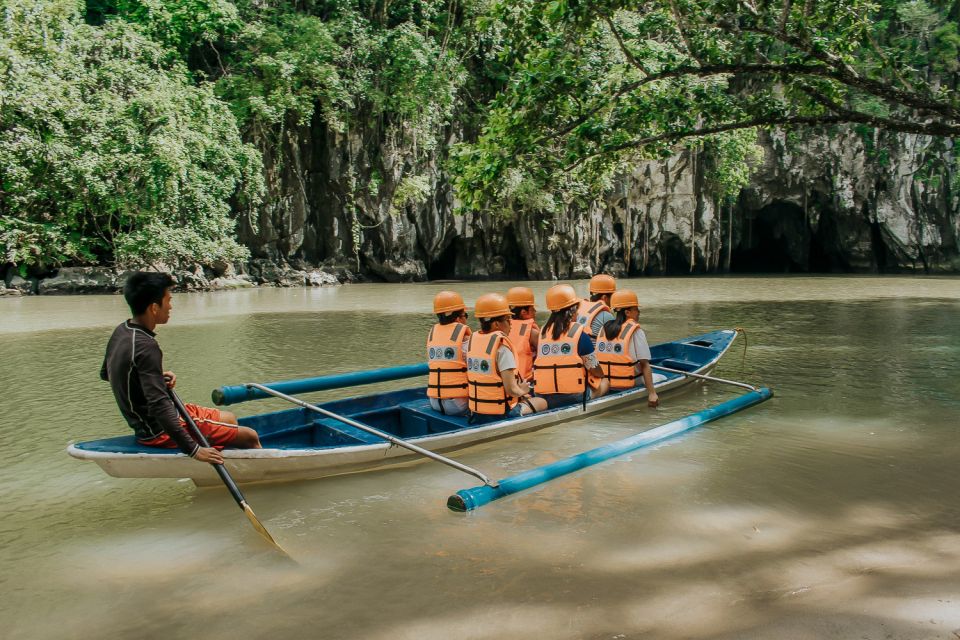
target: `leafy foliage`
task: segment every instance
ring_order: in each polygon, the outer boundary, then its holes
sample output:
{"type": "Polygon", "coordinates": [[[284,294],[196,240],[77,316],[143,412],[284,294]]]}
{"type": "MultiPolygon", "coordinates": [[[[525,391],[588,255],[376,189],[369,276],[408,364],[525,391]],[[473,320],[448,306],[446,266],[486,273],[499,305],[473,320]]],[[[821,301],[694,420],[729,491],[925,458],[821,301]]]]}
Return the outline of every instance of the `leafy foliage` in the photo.
{"type": "Polygon", "coordinates": [[[0,0],[0,245],[6,262],[42,268],[66,263],[211,261],[245,256],[234,236],[234,217],[257,206],[266,191],[260,153],[269,153],[274,177],[290,128],[322,125],[348,139],[347,149],[375,152],[343,163],[344,203],[358,257],[370,199],[389,197],[394,210],[427,200],[432,180],[423,174],[423,160],[449,138],[463,139],[449,158],[458,201],[466,208],[515,215],[551,213],[598,197],[639,160],[662,157],[686,148],[704,151],[706,188],[720,201],[737,195],[757,158],[758,127],[855,123],[868,135],[877,128],[951,137],[960,135],[960,37],[955,6],[939,0],[781,0],[780,4],[738,0],[146,0],[0,0]]]}
{"type": "Polygon", "coordinates": [[[78,3],[61,0],[4,0],[0,32],[0,73],[4,78],[0,118],[0,242],[6,262],[42,267],[110,260],[123,264],[193,260],[203,262],[244,257],[247,253],[232,237],[231,198],[249,205],[258,201],[260,185],[259,158],[253,149],[242,142],[227,106],[215,98],[210,84],[192,85],[183,66],[169,64],[166,50],[123,21],[111,21],[99,27],[82,23],[78,3]]]}
{"type": "Polygon", "coordinates": [[[743,181],[750,148],[740,137],[710,138],[756,127],[826,125],[848,123],[903,132],[952,137],[960,136],[960,96],[957,92],[957,23],[948,6],[921,0],[831,0],[767,3],[739,0],[530,0],[497,3],[491,19],[509,36],[498,57],[508,72],[503,92],[492,101],[480,137],[457,150],[458,192],[466,208],[483,209],[503,202],[502,186],[518,173],[569,201],[584,190],[595,192],[611,174],[641,158],[657,158],[686,147],[706,146],[726,157],[714,159],[715,175],[709,180],[719,197],[729,197],[731,187],[743,181]]]}

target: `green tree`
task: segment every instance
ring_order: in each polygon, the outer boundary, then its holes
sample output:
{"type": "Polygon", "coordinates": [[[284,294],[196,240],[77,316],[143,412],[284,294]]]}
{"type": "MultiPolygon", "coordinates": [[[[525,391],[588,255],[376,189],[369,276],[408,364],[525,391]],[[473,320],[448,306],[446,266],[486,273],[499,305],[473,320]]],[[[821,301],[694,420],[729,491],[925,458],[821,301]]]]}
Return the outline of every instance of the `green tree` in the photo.
{"type": "MultiPolygon", "coordinates": [[[[856,124],[893,131],[951,137],[960,136],[960,97],[956,89],[956,17],[946,3],[846,0],[811,0],[756,3],[752,0],[531,0],[498,4],[493,19],[509,37],[499,59],[508,72],[502,94],[493,101],[477,143],[460,148],[457,163],[459,192],[466,206],[480,208],[495,200],[508,172],[517,170],[546,187],[574,182],[595,191],[606,176],[638,159],[673,153],[679,143],[699,147],[708,136],[760,127],[856,124]]],[[[736,155],[736,146],[720,144],[714,147],[736,155]]]]}
{"type": "Polygon", "coordinates": [[[210,83],[193,84],[185,68],[171,59],[169,50],[144,36],[142,31],[121,20],[110,20],[99,27],[82,22],[82,3],[68,0],[3,0],[0,4],[0,85],[0,245],[6,261],[22,267],[48,268],[67,263],[115,262],[124,265],[231,260],[248,254],[233,238],[232,201],[242,208],[257,203],[261,188],[259,155],[242,141],[228,106],[215,97],[210,83]]]}

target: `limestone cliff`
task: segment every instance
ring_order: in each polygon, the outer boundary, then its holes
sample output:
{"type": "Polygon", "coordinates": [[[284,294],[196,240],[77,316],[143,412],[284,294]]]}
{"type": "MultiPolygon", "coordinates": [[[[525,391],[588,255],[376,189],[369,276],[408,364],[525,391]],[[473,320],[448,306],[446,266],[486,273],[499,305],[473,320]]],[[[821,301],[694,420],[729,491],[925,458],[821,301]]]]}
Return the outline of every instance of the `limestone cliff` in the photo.
{"type": "Polygon", "coordinates": [[[603,271],[619,275],[721,272],[957,272],[960,268],[960,196],[957,192],[957,157],[952,141],[911,135],[863,134],[851,128],[763,135],[764,160],[734,206],[719,206],[703,188],[705,159],[689,151],[663,161],[641,163],[606,195],[583,210],[569,208],[552,216],[534,212],[509,220],[485,214],[454,215],[454,195],[441,167],[452,136],[429,152],[408,150],[371,130],[338,135],[318,125],[290,129],[279,153],[265,153],[269,198],[254,224],[243,222],[240,235],[257,259],[300,267],[326,263],[386,281],[456,278],[571,278],[603,271]],[[406,184],[420,184],[420,198],[402,194],[406,184]]]}

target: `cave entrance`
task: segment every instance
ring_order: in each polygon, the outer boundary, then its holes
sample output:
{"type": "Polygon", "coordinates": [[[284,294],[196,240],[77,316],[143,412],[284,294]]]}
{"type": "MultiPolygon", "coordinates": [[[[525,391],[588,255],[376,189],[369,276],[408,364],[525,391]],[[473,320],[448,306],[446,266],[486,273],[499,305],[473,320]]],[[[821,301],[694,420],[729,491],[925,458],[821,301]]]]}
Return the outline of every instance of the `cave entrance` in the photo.
{"type": "Polygon", "coordinates": [[[739,240],[733,250],[731,258],[731,273],[784,273],[808,271],[808,260],[810,241],[810,234],[803,209],[795,204],[778,201],[755,212],[748,212],[742,225],[739,240]]]}
{"type": "Polygon", "coordinates": [[[850,271],[850,265],[845,253],[842,239],[843,235],[838,226],[838,217],[831,212],[825,211],[820,213],[815,234],[811,235],[810,247],[809,270],[813,272],[828,273],[842,273],[850,271]]]}
{"type": "Polygon", "coordinates": [[[525,279],[529,277],[527,263],[525,255],[520,245],[517,233],[513,225],[508,225],[503,232],[503,239],[501,243],[500,256],[503,260],[503,277],[509,279],[525,279]]]}
{"type": "Polygon", "coordinates": [[[673,275],[683,275],[688,274],[690,269],[689,254],[689,250],[678,236],[665,234],[666,237],[662,243],[662,251],[663,263],[661,266],[661,274],[670,276],[673,275]]]}
{"type": "Polygon", "coordinates": [[[428,263],[427,268],[427,276],[428,280],[446,280],[455,278],[456,270],[457,248],[458,242],[454,240],[433,260],[428,263]]]}

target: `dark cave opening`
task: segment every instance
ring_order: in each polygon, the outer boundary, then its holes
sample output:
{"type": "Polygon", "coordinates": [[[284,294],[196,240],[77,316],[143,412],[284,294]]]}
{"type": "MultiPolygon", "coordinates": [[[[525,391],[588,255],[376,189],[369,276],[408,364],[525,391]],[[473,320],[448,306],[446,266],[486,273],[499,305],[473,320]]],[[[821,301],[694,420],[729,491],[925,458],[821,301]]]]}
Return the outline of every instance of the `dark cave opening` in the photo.
{"type": "Polygon", "coordinates": [[[427,264],[427,278],[430,280],[439,280],[454,279],[456,276],[456,262],[458,251],[458,242],[455,240],[448,245],[436,258],[427,264]]]}
{"type": "Polygon", "coordinates": [[[690,269],[689,254],[689,250],[684,244],[679,237],[671,234],[667,235],[662,245],[662,253],[663,261],[661,271],[662,275],[681,275],[688,274],[690,269]]]}
{"type": "Polygon", "coordinates": [[[803,209],[795,204],[779,201],[754,212],[748,212],[740,229],[739,238],[733,249],[731,259],[731,273],[787,273],[808,271],[808,262],[810,235],[803,209]]]}
{"type": "Polygon", "coordinates": [[[518,239],[517,234],[513,225],[509,225],[504,230],[500,250],[500,256],[503,260],[503,272],[502,277],[510,279],[516,278],[521,279],[527,277],[527,261],[518,239]]]}
{"type": "Polygon", "coordinates": [[[843,273],[851,271],[851,267],[844,250],[841,231],[838,227],[837,216],[829,211],[821,211],[816,230],[810,237],[809,250],[808,271],[820,273],[843,273]]]}

